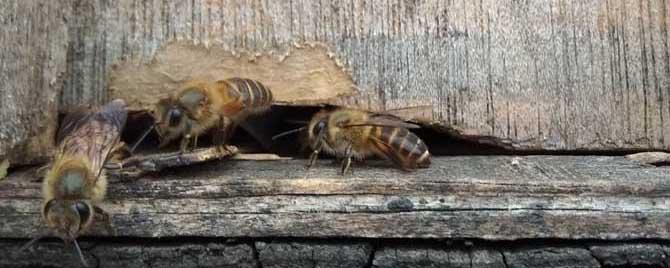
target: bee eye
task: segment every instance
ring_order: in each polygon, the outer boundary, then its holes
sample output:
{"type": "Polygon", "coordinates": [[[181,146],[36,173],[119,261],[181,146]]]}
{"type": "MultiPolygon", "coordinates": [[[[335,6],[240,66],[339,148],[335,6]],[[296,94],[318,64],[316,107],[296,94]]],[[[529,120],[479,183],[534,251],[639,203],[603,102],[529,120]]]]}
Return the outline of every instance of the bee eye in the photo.
{"type": "Polygon", "coordinates": [[[86,221],[88,221],[91,214],[89,207],[85,202],[80,201],[78,202],[77,202],[73,205],[75,209],[78,213],[80,218],[80,226],[83,226],[86,221]]]}
{"type": "Polygon", "coordinates": [[[318,136],[324,129],[326,125],[327,124],[323,121],[321,121],[317,123],[313,130],[313,133],[311,133],[315,136],[318,136]]]}
{"type": "Polygon", "coordinates": [[[173,127],[178,125],[180,122],[182,117],[182,113],[179,109],[175,108],[172,108],[168,113],[168,117],[169,125],[173,127]]]}

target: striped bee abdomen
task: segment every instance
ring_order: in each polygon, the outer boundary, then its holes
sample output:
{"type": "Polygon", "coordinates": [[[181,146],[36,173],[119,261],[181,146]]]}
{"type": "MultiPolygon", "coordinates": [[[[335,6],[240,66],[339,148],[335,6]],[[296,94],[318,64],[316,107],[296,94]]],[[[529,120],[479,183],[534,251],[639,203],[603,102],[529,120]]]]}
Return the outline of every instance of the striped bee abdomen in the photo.
{"type": "Polygon", "coordinates": [[[255,80],[243,78],[231,78],[226,80],[233,85],[237,90],[242,98],[242,102],[246,107],[252,111],[256,110],[257,108],[262,109],[270,106],[273,100],[273,96],[271,91],[265,86],[261,83],[255,80]]]}
{"type": "Polygon", "coordinates": [[[412,168],[427,167],[430,165],[430,154],[426,145],[418,136],[404,128],[381,126],[376,126],[372,133],[378,134],[377,139],[388,146],[388,149],[380,148],[380,149],[385,155],[405,168],[414,169],[412,168]]]}

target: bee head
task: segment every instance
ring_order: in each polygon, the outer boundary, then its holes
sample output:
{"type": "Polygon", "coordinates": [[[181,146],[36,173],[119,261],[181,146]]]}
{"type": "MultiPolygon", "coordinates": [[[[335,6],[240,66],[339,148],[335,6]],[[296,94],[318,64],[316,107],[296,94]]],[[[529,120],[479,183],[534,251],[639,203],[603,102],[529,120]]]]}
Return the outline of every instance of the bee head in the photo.
{"type": "Polygon", "coordinates": [[[89,201],[81,200],[75,200],[53,199],[45,203],[42,213],[48,226],[55,234],[66,242],[72,242],[93,222],[93,209],[89,201]]]}
{"type": "Polygon", "coordinates": [[[315,137],[319,137],[319,136],[323,135],[324,132],[326,128],[327,123],[325,120],[321,120],[317,122],[311,130],[311,135],[315,137]]]}
{"type": "Polygon", "coordinates": [[[327,132],[330,113],[324,110],[317,113],[313,116],[308,126],[308,139],[311,147],[314,148],[318,147],[319,144],[323,142],[326,137],[327,132]]]}
{"type": "Polygon", "coordinates": [[[152,112],[152,116],[154,119],[155,125],[155,129],[161,141],[161,148],[170,142],[186,134],[190,120],[185,110],[175,101],[171,98],[166,98],[159,101],[152,112]]]}

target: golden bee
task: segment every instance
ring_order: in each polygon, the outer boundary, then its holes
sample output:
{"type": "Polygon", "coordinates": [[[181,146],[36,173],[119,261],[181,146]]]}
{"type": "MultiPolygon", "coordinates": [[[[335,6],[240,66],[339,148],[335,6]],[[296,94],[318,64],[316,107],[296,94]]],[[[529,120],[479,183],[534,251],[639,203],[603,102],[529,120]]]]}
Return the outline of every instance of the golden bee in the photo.
{"type": "Polygon", "coordinates": [[[117,99],[95,110],[81,109],[67,115],[64,119],[58,131],[56,140],[58,145],[54,158],[44,179],[42,188],[44,201],[41,209],[41,213],[49,229],[49,233],[32,240],[22,248],[25,249],[44,236],[53,235],[62,239],[68,244],[73,242],[82,263],[87,265],[76,239],[90,228],[96,216],[100,216],[109,224],[109,215],[97,206],[105,197],[107,186],[107,182],[104,170],[105,164],[125,146],[119,139],[127,117],[127,111],[125,102],[117,99]]]}
{"type": "MultiPolygon", "coordinates": [[[[314,115],[307,126],[302,128],[307,130],[307,140],[312,150],[307,167],[312,166],[322,150],[342,160],[340,173],[344,174],[349,170],[352,158],[361,159],[374,155],[390,160],[402,170],[409,171],[419,168],[430,167],[430,154],[426,145],[418,136],[407,129],[418,128],[417,125],[405,122],[401,119],[394,116],[374,113],[353,109],[341,108],[333,111],[321,111],[314,115]]],[[[281,136],[298,130],[293,130],[274,137],[281,136]]]]}
{"type": "Polygon", "coordinates": [[[273,101],[272,91],[258,81],[242,78],[231,78],[214,82],[192,81],[188,83],[174,96],[162,99],[156,104],[153,114],[155,121],[155,127],[161,140],[159,147],[162,147],[181,136],[180,151],[184,152],[189,146],[196,147],[198,136],[211,129],[220,131],[214,136],[216,145],[222,145],[231,134],[235,127],[250,114],[257,114],[267,110],[273,101]]]}

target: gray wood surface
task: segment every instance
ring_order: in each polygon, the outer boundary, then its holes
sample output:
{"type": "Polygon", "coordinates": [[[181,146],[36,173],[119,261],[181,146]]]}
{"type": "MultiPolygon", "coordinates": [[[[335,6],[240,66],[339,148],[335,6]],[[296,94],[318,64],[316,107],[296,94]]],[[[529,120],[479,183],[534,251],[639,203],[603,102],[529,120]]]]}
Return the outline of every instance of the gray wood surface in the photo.
{"type": "MultiPolygon", "coordinates": [[[[560,0],[523,1],[406,1],[402,0],[344,1],[192,0],[127,0],[113,1],[89,0],[78,1],[70,25],[70,58],[68,62],[66,82],[60,101],[62,110],[79,103],[102,103],[107,95],[108,79],[114,64],[126,59],[138,64],[150,62],[155,52],[172,40],[186,40],[204,46],[280,54],[297,42],[321,42],[332,48],[333,52],[351,71],[360,94],[342,102],[380,110],[417,107],[417,114],[444,121],[479,134],[511,139],[537,149],[584,149],[645,148],[668,149],[670,108],[670,53],[668,48],[667,0],[631,1],[598,0],[594,1],[560,0]]],[[[412,115],[411,109],[404,114],[412,115]]]]}
{"type": "MultiPolygon", "coordinates": [[[[406,240],[392,242],[371,240],[357,242],[324,240],[300,241],[262,241],[246,243],[215,241],[190,242],[185,239],[181,241],[141,240],[131,240],[82,242],[83,252],[93,267],[243,267],[306,268],[319,267],[370,268],[401,267],[412,268],[445,267],[468,268],[473,267],[494,268],[595,267],[667,267],[670,262],[668,244],[629,242],[612,243],[590,242],[569,245],[548,241],[537,241],[538,245],[528,247],[528,242],[519,241],[505,244],[448,245],[444,243],[406,240]]],[[[0,267],[82,267],[75,254],[58,242],[41,242],[31,251],[18,251],[22,241],[10,242],[0,240],[0,251],[4,254],[0,261],[0,267]]]]}
{"type": "Polygon", "coordinates": [[[486,135],[504,139],[528,149],[570,150],[575,149],[668,149],[670,105],[670,53],[668,47],[667,0],[631,1],[577,1],[551,0],[529,1],[344,1],[192,0],[138,0],[26,1],[10,0],[0,4],[1,24],[0,41],[3,46],[0,81],[3,98],[0,103],[0,157],[10,158],[14,164],[24,164],[42,159],[49,154],[56,110],[66,111],[78,104],[102,104],[108,99],[109,80],[115,66],[124,60],[139,65],[150,63],[157,51],[172,41],[181,41],[208,48],[214,47],[235,51],[282,54],[297,43],[313,42],[326,44],[351,73],[360,94],[337,102],[377,110],[396,110],[408,117],[417,116],[443,121],[475,135],[486,135]]]}
{"type": "MultiPolygon", "coordinates": [[[[84,254],[91,267],[124,267],[128,268],[145,267],[172,267],[176,268],[193,267],[239,267],[252,268],[257,267],[257,261],[254,257],[252,246],[243,244],[208,243],[204,244],[182,243],[166,243],[135,245],[123,241],[115,243],[80,243],[84,254]]],[[[3,258],[0,258],[0,267],[82,267],[79,259],[72,248],[64,246],[62,242],[47,242],[38,244],[30,250],[24,251],[19,250],[21,244],[17,242],[0,242],[0,250],[3,254],[3,258]]]]}
{"type": "MultiPolygon", "coordinates": [[[[191,236],[238,237],[321,237],[400,238],[474,238],[496,240],[540,238],[622,240],[627,239],[670,239],[670,182],[667,168],[643,166],[623,157],[570,156],[484,157],[436,157],[431,168],[408,173],[393,169],[385,163],[372,161],[366,166],[354,165],[354,174],[343,177],[337,174],[337,167],[324,160],[307,173],[304,169],[305,160],[260,161],[225,161],[184,168],[138,179],[122,181],[111,179],[108,200],[102,205],[112,216],[112,222],[118,236],[141,237],[191,236]]],[[[43,228],[39,214],[39,184],[27,181],[32,171],[13,173],[0,184],[0,238],[29,238],[43,228]]],[[[95,235],[108,235],[101,231],[94,231],[95,235]]]]}
{"type": "Polygon", "coordinates": [[[0,64],[0,159],[8,159],[11,164],[25,164],[43,160],[51,154],[57,118],[58,94],[63,84],[63,75],[67,68],[68,40],[68,32],[67,21],[72,15],[71,1],[8,0],[0,2],[0,64]]]}

